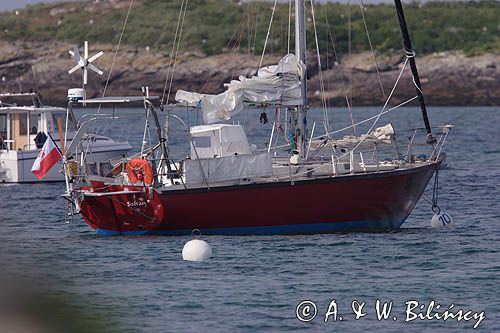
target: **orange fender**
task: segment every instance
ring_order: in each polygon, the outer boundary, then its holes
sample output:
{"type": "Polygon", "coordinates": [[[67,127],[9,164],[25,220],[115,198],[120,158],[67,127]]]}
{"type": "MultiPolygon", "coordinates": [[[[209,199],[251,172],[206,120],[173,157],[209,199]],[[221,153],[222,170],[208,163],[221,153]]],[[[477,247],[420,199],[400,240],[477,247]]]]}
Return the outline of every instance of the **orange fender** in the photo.
{"type": "Polygon", "coordinates": [[[131,183],[134,184],[139,181],[143,181],[146,186],[152,185],[153,181],[153,171],[151,165],[147,160],[139,158],[135,158],[127,162],[126,169],[127,175],[131,183]]]}

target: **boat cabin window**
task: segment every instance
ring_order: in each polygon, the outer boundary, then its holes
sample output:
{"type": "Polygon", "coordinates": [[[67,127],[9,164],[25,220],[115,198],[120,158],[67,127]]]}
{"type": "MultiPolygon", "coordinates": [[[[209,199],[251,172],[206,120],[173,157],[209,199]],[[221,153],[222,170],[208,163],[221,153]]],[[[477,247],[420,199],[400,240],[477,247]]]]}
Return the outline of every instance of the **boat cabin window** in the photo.
{"type": "Polygon", "coordinates": [[[43,130],[41,113],[37,112],[12,112],[14,113],[0,115],[0,136],[5,140],[9,140],[9,149],[20,150],[27,150],[36,149],[36,145],[34,139],[39,132],[43,130]]]}
{"type": "Polygon", "coordinates": [[[200,136],[198,137],[193,137],[193,139],[194,143],[197,148],[210,148],[211,146],[211,137],[209,136],[200,136]]]}
{"type": "Polygon", "coordinates": [[[40,131],[42,130],[41,121],[41,114],[39,113],[30,113],[29,117],[30,135],[35,135],[40,131]]]}
{"type": "Polygon", "coordinates": [[[12,145],[12,149],[18,150],[22,150],[29,143],[28,136],[28,112],[24,113],[12,113],[10,116],[10,126],[11,140],[13,140],[12,145]]]}
{"type": "Polygon", "coordinates": [[[5,114],[0,114],[0,149],[6,149],[5,142],[3,141],[7,139],[7,115],[5,114]]]}
{"type": "Polygon", "coordinates": [[[27,114],[17,114],[18,123],[17,130],[18,128],[18,132],[17,135],[22,136],[27,134],[28,119],[27,114]]]}

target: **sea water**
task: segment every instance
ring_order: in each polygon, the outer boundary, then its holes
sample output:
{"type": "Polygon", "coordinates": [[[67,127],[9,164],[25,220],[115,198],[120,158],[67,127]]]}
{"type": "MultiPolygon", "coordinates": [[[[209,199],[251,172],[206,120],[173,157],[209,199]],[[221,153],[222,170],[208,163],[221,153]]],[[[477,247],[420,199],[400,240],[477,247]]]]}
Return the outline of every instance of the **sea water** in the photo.
{"type": "MultiPolygon", "coordinates": [[[[500,178],[500,108],[430,107],[432,125],[455,124],[446,146],[448,168],[440,171],[439,206],[454,218],[454,228],[437,230],[429,228],[432,212],[429,203],[423,198],[398,232],[284,236],[203,236],[213,249],[213,257],[205,262],[182,262],[181,250],[190,237],[98,237],[79,217],[71,224],[65,224],[65,200],[59,196],[66,189],[63,183],[0,185],[0,262],[4,278],[0,290],[13,288],[26,297],[32,318],[44,318],[64,331],[172,332],[334,332],[378,331],[383,332],[444,332],[461,330],[500,331],[500,303],[498,289],[500,282],[500,211],[499,200],[500,178]],[[56,305],[46,307],[39,298],[59,296],[56,305]]],[[[259,114],[248,114],[237,119],[255,131],[250,140],[262,146],[268,142],[272,124],[260,125],[259,114]]],[[[420,109],[408,108],[393,115],[390,121],[402,127],[421,126],[420,109]]],[[[143,123],[126,121],[128,138],[137,150],[142,139],[143,123]]],[[[333,129],[349,120],[346,109],[328,110],[333,129]]],[[[377,108],[354,108],[355,120],[378,113],[377,108]]],[[[316,129],[320,135],[322,110],[312,110],[309,126],[317,120],[316,129]]],[[[182,137],[171,141],[174,150],[188,147],[182,137]]],[[[288,207],[276,207],[276,211],[300,207],[300,197],[288,207]]],[[[121,110],[127,115],[144,114],[141,109],[121,110]]],[[[184,114],[184,120],[194,125],[197,116],[184,114]]],[[[258,209],[258,198],[248,203],[250,209],[258,209]]],[[[2,304],[16,303],[19,298],[10,296],[2,304]]],[[[176,134],[182,135],[182,126],[174,125],[176,134]]],[[[272,122],[275,110],[267,110],[268,117],[272,122]]],[[[123,124],[113,129],[115,133],[124,128],[123,124]]]]}

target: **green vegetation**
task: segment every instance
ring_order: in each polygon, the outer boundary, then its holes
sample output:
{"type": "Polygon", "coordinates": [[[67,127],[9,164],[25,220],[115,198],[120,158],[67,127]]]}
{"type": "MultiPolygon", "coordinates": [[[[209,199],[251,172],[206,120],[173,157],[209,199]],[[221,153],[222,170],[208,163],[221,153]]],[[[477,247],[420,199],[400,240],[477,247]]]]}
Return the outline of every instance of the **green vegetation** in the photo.
{"type": "MultiPolygon", "coordinates": [[[[432,2],[425,5],[414,3],[405,7],[407,20],[415,49],[421,54],[451,50],[462,50],[468,54],[476,54],[486,52],[500,52],[500,3],[496,1],[479,1],[460,3],[432,2]]],[[[28,6],[17,15],[13,12],[0,13],[0,38],[8,40],[58,40],[77,43],[86,39],[92,42],[117,43],[128,7],[128,1],[121,1],[119,8],[109,8],[107,2],[84,1],[75,3],[35,5],[28,6]]],[[[201,51],[208,55],[237,50],[241,52],[261,53],[271,14],[272,2],[259,2],[241,3],[219,0],[190,0],[188,5],[180,50],[185,51],[201,51]]],[[[144,0],[136,2],[131,12],[122,43],[135,46],[149,46],[166,52],[170,52],[181,4],[180,0],[144,0]]],[[[319,44],[322,51],[332,52],[332,44],[328,32],[329,27],[338,53],[348,53],[348,21],[350,12],[352,31],[352,52],[370,50],[359,5],[348,6],[334,3],[325,5],[315,4],[315,13],[319,44]]],[[[393,5],[370,5],[365,7],[365,15],[372,42],[377,51],[383,53],[401,52],[401,39],[397,19],[393,5]]],[[[278,54],[285,52],[287,47],[288,3],[284,2],[276,8],[267,51],[278,54]]],[[[314,48],[313,24],[311,18],[310,4],[308,0],[308,44],[314,48]]]]}

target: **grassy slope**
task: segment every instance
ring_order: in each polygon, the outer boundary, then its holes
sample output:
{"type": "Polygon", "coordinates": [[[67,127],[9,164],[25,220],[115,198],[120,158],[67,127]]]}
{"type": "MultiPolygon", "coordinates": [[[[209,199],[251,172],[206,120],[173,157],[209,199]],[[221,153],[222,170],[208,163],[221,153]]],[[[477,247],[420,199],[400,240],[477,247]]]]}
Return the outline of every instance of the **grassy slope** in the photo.
{"type": "MultiPolygon", "coordinates": [[[[420,7],[416,4],[406,5],[406,15],[416,52],[423,54],[451,50],[462,50],[468,54],[476,54],[486,52],[500,52],[500,4],[494,0],[464,3],[429,3],[420,7]]],[[[94,43],[99,42],[116,44],[127,11],[129,0],[122,0],[120,8],[106,8],[104,4],[95,5],[90,1],[76,3],[33,5],[26,8],[17,16],[12,12],[0,13],[0,38],[8,40],[58,40],[76,43],[86,39],[94,43]],[[55,13],[53,9],[61,9],[67,12],[55,13]]],[[[190,0],[183,32],[181,50],[200,51],[208,55],[221,53],[240,45],[239,52],[248,52],[248,46],[254,52],[261,53],[271,11],[272,3],[239,3],[220,0],[190,0]]],[[[181,1],[144,0],[136,1],[129,19],[123,43],[135,46],[149,46],[168,52],[171,47],[181,1]]],[[[388,53],[401,49],[401,40],[396,15],[392,6],[376,5],[365,8],[365,14],[372,41],[379,52],[388,53]]],[[[348,6],[339,4],[317,5],[315,7],[320,46],[322,51],[331,46],[327,41],[326,19],[328,19],[338,53],[348,52],[347,34],[348,6]]],[[[288,22],[288,3],[277,7],[268,52],[282,53],[286,43],[285,39],[288,22]]],[[[368,45],[359,6],[351,6],[353,52],[368,50],[368,45]]],[[[314,45],[312,22],[308,19],[309,45],[314,45]]]]}

